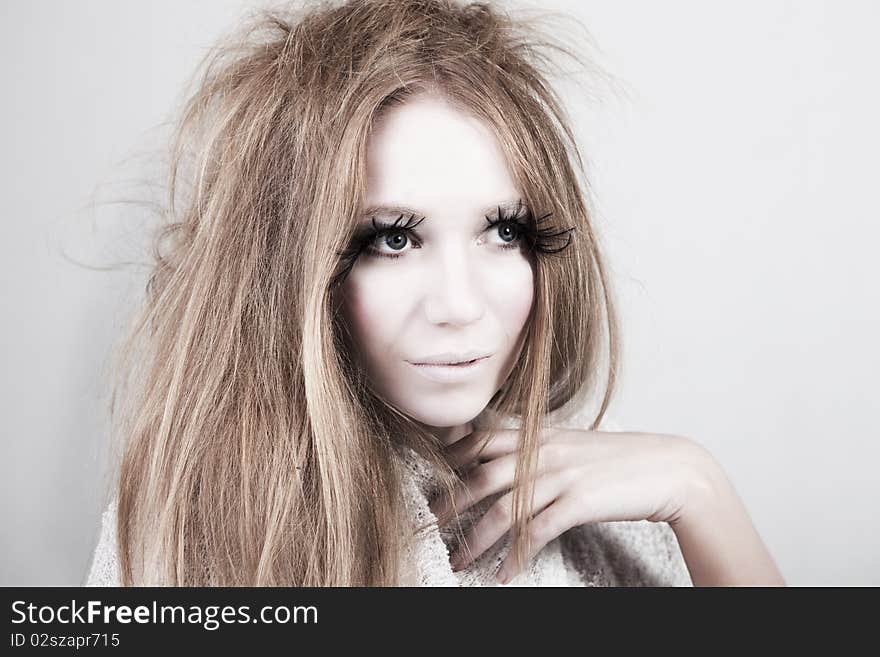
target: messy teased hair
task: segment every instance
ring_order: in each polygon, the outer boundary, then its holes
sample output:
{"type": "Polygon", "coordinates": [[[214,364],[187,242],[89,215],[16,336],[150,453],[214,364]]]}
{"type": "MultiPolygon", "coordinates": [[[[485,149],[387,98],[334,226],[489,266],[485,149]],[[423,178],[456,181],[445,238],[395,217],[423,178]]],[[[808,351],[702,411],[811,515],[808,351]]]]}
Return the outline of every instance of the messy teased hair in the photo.
{"type": "Polygon", "coordinates": [[[376,397],[354,367],[336,309],[341,260],[365,197],[366,146],[372,125],[383,112],[429,90],[487,124],[502,145],[518,188],[546,234],[560,236],[560,248],[535,255],[534,302],[519,360],[487,409],[491,418],[518,418],[520,430],[513,534],[516,557],[526,555],[532,474],[542,425],[548,413],[591,394],[598,400],[593,429],[601,422],[613,390],[618,359],[618,335],[605,270],[585,199],[584,167],[559,99],[548,83],[554,53],[578,54],[538,31],[537,22],[519,19],[492,4],[434,0],[357,0],[259,11],[204,58],[195,90],[187,98],[173,137],[163,228],[157,237],[145,301],[123,346],[112,406],[124,447],[116,490],[120,576],[123,585],[193,585],[366,586],[399,584],[404,543],[412,538],[400,491],[403,474],[394,450],[405,444],[430,461],[449,495],[457,477],[433,436],[416,421],[376,397]]]}

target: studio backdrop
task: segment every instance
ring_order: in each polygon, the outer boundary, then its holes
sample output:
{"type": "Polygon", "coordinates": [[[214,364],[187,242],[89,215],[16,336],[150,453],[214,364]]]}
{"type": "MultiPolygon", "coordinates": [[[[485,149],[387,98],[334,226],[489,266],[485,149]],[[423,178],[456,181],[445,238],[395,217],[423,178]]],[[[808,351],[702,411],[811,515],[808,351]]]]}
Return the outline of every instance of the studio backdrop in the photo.
{"type": "MultiPolygon", "coordinates": [[[[880,585],[880,487],[878,483],[877,374],[880,370],[877,244],[880,240],[880,200],[875,192],[880,148],[880,89],[876,83],[878,4],[867,2],[752,0],[745,2],[556,1],[503,4],[559,12],[581,23],[584,53],[596,66],[595,74],[559,81],[587,165],[596,227],[606,248],[623,330],[622,376],[609,415],[625,429],[686,435],[706,446],[728,473],[789,585],[880,585]]],[[[83,1],[5,0],[0,8],[0,62],[5,100],[0,107],[2,190],[3,348],[0,585],[80,585],[89,567],[106,498],[110,358],[130,314],[142,298],[146,278],[148,214],[134,199],[150,198],[149,178],[190,74],[214,39],[259,4],[241,0],[83,1]]]]}

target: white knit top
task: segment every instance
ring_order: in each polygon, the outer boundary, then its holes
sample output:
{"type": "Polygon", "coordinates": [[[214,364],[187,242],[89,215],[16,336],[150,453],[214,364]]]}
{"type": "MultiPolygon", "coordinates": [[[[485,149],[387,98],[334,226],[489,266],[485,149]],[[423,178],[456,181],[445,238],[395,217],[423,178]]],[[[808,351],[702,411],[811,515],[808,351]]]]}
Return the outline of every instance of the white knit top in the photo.
{"type": "MultiPolygon", "coordinates": [[[[506,586],[692,586],[691,580],[674,533],[667,523],[643,520],[594,523],[572,528],[547,544],[530,562],[529,567],[512,579],[506,586]]],[[[450,564],[457,535],[452,522],[438,529],[435,525],[419,533],[406,550],[403,586],[498,586],[495,575],[509,552],[512,544],[509,532],[463,570],[453,571],[450,564]]],[[[404,448],[400,453],[405,466],[404,497],[414,528],[435,520],[428,503],[438,489],[428,463],[412,449],[404,448]]],[[[103,514],[100,536],[86,582],[86,586],[119,586],[116,541],[116,506],[113,500],[103,514]]],[[[478,521],[501,493],[483,499],[460,515],[462,531],[478,521]]],[[[579,426],[585,418],[577,416],[559,426],[579,426]]],[[[607,421],[602,424],[603,431],[617,425],[607,421]]]]}

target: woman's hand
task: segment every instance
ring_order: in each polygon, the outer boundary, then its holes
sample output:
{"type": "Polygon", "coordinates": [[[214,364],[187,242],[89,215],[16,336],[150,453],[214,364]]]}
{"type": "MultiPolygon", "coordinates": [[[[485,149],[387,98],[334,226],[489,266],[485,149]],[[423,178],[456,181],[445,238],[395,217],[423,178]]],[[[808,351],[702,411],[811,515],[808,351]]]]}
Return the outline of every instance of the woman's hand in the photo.
{"type": "MultiPolygon", "coordinates": [[[[532,558],[549,542],[572,527],[595,522],[645,519],[673,523],[679,519],[693,491],[703,485],[710,455],[695,442],[676,436],[641,433],[614,433],[573,429],[549,428],[543,432],[537,458],[533,518],[530,524],[531,549],[526,558],[532,558]]],[[[453,509],[460,513],[489,495],[506,491],[464,537],[467,548],[453,557],[453,568],[460,569],[478,557],[511,528],[513,519],[512,490],[515,471],[518,431],[504,430],[497,433],[482,452],[477,453],[487,434],[475,431],[447,447],[452,466],[468,470],[456,491],[450,508],[442,497],[431,505],[441,524],[451,519],[453,509]]],[[[510,580],[522,567],[511,562],[512,554],[499,570],[498,581],[510,580]]]]}

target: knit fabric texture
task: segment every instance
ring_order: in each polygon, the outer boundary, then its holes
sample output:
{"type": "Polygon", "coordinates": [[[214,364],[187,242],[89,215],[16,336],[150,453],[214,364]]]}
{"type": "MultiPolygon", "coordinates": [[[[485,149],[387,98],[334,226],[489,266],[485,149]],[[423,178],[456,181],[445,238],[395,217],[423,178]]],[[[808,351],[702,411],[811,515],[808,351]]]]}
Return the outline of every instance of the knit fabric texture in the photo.
{"type": "MultiPolygon", "coordinates": [[[[544,546],[506,586],[566,587],[571,586],[691,586],[692,582],[674,533],[667,523],[643,520],[592,523],[571,528],[544,546]]],[[[451,587],[498,586],[495,576],[511,549],[510,531],[461,571],[453,571],[449,560],[458,547],[456,540],[458,534],[453,521],[439,528],[434,524],[413,536],[405,551],[402,586],[446,586],[451,587]]],[[[414,529],[436,520],[429,507],[429,501],[440,490],[428,463],[409,447],[398,451],[404,466],[405,478],[402,493],[414,529]]],[[[119,586],[116,537],[116,504],[114,499],[103,513],[101,530],[85,586],[119,586]]],[[[485,498],[460,514],[461,531],[465,536],[468,528],[478,521],[499,497],[500,493],[485,498]]],[[[560,426],[583,428],[585,417],[576,415],[560,426]]],[[[619,430],[614,422],[604,421],[601,430],[619,430]]],[[[502,425],[513,428],[513,422],[502,425]]]]}

